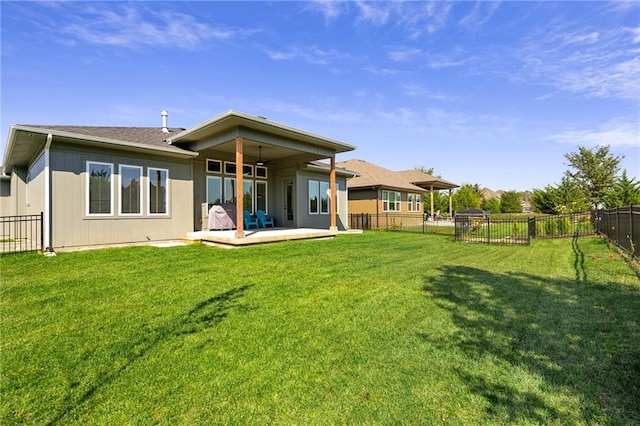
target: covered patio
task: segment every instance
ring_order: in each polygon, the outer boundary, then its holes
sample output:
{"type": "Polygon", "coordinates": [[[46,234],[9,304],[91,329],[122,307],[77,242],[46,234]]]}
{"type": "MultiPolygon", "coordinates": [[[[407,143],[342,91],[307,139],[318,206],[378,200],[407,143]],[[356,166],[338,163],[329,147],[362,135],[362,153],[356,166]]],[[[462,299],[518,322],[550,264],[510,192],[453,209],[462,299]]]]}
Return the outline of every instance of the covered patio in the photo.
{"type": "Polygon", "coordinates": [[[244,246],[258,244],[262,244],[293,240],[331,238],[338,234],[337,230],[316,229],[308,228],[268,228],[266,229],[254,229],[244,230],[244,236],[240,237],[237,236],[236,230],[202,231],[190,232],[185,239],[191,242],[198,242],[211,243],[229,246],[244,246]]]}

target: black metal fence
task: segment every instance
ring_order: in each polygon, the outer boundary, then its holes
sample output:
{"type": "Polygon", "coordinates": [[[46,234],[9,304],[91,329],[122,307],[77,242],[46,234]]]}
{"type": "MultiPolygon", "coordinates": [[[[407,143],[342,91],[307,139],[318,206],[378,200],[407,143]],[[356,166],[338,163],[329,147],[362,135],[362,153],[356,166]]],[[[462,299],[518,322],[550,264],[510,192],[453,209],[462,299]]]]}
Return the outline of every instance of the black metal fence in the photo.
{"type": "Polygon", "coordinates": [[[640,205],[630,205],[628,206],[605,210],[599,210],[594,213],[594,223],[596,231],[604,235],[621,249],[633,257],[637,258],[640,257],[640,205]]]}
{"type": "Polygon", "coordinates": [[[550,216],[522,217],[501,218],[497,219],[487,216],[482,217],[461,215],[455,217],[455,240],[462,242],[493,244],[530,244],[531,238],[559,238],[592,235],[597,231],[594,226],[592,211],[573,214],[550,216]]]}
{"type": "Polygon", "coordinates": [[[35,215],[9,216],[0,216],[0,254],[34,251],[43,250],[43,213],[35,215]]]}
{"type": "Polygon", "coordinates": [[[419,212],[403,214],[390,212],[388,213],[377,214],[365,213],[349,214],[349,225],[351,229],[374,230],[396,231],[420,233],[438,233],[453,234],[454,223],[452,220],[440,219],[433,219],[419,212]]]}

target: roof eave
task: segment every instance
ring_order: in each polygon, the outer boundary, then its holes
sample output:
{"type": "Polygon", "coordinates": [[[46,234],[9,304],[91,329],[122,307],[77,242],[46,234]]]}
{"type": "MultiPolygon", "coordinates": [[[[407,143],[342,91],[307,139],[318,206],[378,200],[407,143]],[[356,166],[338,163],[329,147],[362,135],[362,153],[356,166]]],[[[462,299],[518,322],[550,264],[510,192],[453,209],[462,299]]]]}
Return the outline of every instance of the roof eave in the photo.
{"type": "Polygon", "coordinates": [[[50,134],[55,137],[59,137],[73,140],[93,142],[97,144],[111,146],[128,151],[146,153],[152,152],[158,155],[167,156],[184,159],[198,157],[198,153],[185,150],[178,151],[178,147],[169,147],[165,148],[156,146],[144,145],[139,143],[123,141],[115,139],[87,135],[56,130],[19,125],[11,125],[7,146],[4,159],[4,170],[10,170],[15,165],[11,160],[15,138],[18,131],[28,132],[32,133],[45,135],[50,134]]]}
{"type": "Polygon", "coordinates": [[[190,128],[175,135],[167,141],[172,144],[177,143],[185,140],[186,138],[214,125],[227,121],[231,121],[231,127],[236,126],[245,126],[254,129],[272,133],[276,130],[278,133],[283,132],[293,138],[302,138],[302,140],[320,142],[322,145],[331,147],[337,153],[339,153],[356,150],[356,147],[339,141],[268,120],[265,118],[251,115],[232,110],[214,117],[190,128]],[[232,123],[235,119],[236,123],[232,123]]]}

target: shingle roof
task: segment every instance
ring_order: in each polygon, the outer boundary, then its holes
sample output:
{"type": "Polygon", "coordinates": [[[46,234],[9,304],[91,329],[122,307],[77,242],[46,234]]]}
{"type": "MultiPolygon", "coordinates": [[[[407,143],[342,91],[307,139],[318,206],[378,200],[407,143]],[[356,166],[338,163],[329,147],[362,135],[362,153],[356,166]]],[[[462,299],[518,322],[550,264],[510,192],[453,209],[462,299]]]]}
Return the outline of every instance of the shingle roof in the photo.
{"type": "Polygon", "coordinates": [[[45,129],[76,134],[86,136],[111,139],[115,140],[165,148],[171,146],[165,141],[172,136],[170,135],[177,134],[185,129],[180,128],[169,128],[169,132],[164,132],[158,127],[116,127],[84,126],[62,125],[23,125],[26,127],[45,129]]]}
{"type": "Polygon", "coordinates": [[[354,159],[336,163],[336,166],[357,172],[360,176],[348,180],[348,188],[359,188],[377,186],[416,192],[423,192],[430,189],[431,184],[436,189],[447,189],[459,187],[458,185],[418,170],[409,170],[396,172],[359,159],[354,159]]]}
{"type": "Polygon", "coordinates": [[[396,172],[387,169],[365,161],[356,159],[336,163],[336,167],[340,167],[346,169],[351,170],[361,175],[353,178],[347,181],[348,189],[378,186],[392,189],[396,189],[414,192],[424,192],[423,188],[413,185],[396,172]]]}
{"type": "Polygon", "coordinates": [[[416,169],[408,170],[397,172],[401,176],[408,181],[414,184],[422,187],[428,190],[432,184],[435,189],[447,189],[456,188],[460,186],[453,183],[432,175],[426,173],[416,169]]]}

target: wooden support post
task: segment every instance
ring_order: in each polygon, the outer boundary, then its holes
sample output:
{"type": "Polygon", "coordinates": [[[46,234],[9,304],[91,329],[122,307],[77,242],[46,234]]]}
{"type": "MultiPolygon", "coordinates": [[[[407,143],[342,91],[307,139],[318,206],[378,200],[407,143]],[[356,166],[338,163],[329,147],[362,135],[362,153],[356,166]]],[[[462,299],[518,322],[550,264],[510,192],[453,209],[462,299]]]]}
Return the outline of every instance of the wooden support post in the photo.
{"type": "Polygon", "coordinates": [[[430,212],[431,218],[433,218],[435,217],[434,204],[434,189],[432,184],[430,187],[430,212]]]}
{"type": "Polygon", "coordinates": [[[450,218],[453,218],[452,201],[452,191],[453,190],[449,189],[449,214],[450,218]]]}
{"type": "Polygon", "coordinates": [[[244,189],[243,184],[243,138],[238,136],[236,139],[236,229],[235,238],[245,238],[243,215],[243,211],[244,207],[243,202],[243,193],[244,189]]]}
{"type": "Polygon", "coordinates": [[[336,213],[337,200],[336,187],[336,177],[335,160],[335,156],[332,156],[330,160],[330,230],[335,231],[337,230],[336,213]]]}

